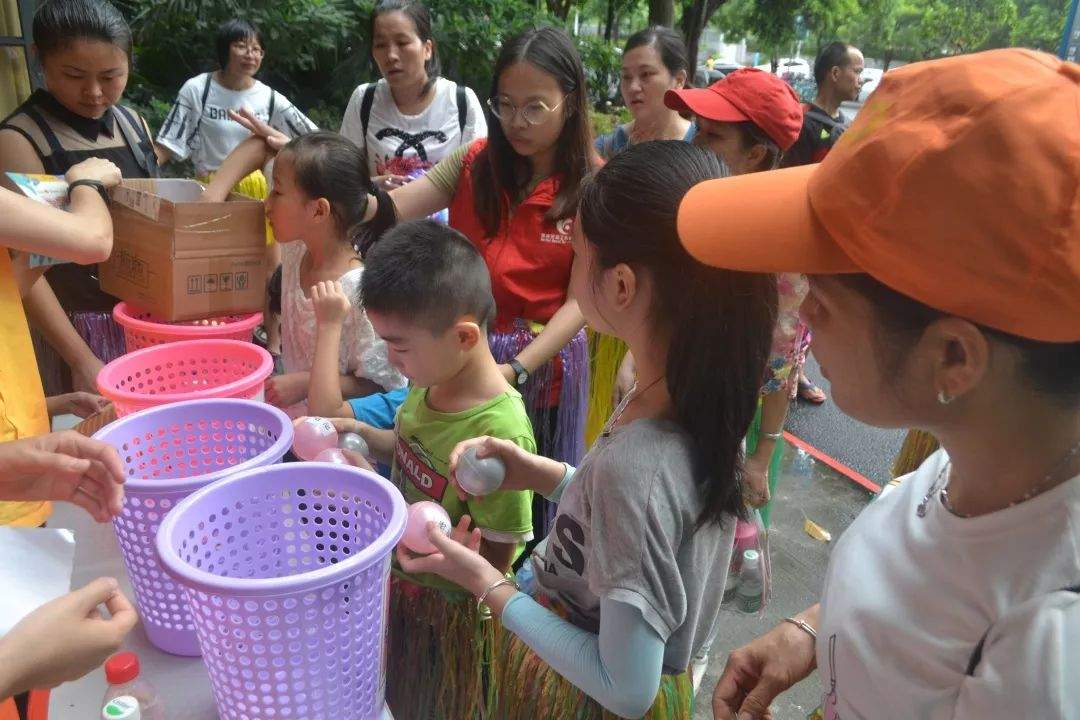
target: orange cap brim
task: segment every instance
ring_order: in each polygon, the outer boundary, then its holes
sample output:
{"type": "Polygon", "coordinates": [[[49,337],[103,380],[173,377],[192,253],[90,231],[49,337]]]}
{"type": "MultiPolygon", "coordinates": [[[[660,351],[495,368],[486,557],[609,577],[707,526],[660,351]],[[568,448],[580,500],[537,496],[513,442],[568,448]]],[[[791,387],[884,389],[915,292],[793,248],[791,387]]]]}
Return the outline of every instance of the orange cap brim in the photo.
{"type": "Polygon", "coordinates": [[[796,272],[810,274],[848,273],[861,271],[835,242],[814,215],[808,196],[808,183],[818,165],[807,165],[779,170],[742,175],[703,182],[692,188],[681,202],[678,215],[678,230],[683,245],[692,256],[706,264],[733,270],[757,272],[796,272]]]}

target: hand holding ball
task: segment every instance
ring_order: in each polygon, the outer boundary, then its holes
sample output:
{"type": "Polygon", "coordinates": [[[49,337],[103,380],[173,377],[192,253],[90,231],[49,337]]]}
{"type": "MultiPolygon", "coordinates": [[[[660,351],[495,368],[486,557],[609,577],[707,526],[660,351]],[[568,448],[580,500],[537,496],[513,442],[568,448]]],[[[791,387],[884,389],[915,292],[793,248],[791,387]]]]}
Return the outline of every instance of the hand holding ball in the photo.
{"type": "Polygon", "coordinates": [[[479,497],[489,494],[499,489],[505,480],[506,469],[504,464],[498,457],[477,458],[477,446],[472,446],[465,450],[459,458],[455,473],[455,477],[461,488],[471,495],[479,497]]]}
{"type": "Polygon", "coordinates": [[[449,516],[445,509],[440,505],[430,501],[422,501],[412,504],[409,508],[406,528],[401,541],[409,550],[416,554],[425,555],[434,553],[438,549],[429,541],[427,526],[429,522],[435,522],[439,530],[445,534],[450,535],[452,527],[449,516]]]}
{"type": "Polygon", "coordinates": [[[369,448],[366,442],[362,436],[356,433],[347,432],[340,435],[337,447],[341,449],[356,453],[367,458],[370,455],[369,448]]]}
{"type": "Polygon", "coordinates": [[[319,453],[337,446],[338,438],[337,430],[328,419],[317,417],[307,417],[295,427],[293,449],[296,455],[303,460],[314,460],[319,453]]]}

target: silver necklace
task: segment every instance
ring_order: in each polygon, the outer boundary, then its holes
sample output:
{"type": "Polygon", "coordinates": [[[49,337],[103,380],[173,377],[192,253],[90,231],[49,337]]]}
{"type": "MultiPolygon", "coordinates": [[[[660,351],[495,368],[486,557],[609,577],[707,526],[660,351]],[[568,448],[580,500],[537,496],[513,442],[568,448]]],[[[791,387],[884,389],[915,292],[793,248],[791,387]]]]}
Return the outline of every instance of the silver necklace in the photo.
{"type": "Polygon", "coordinates": [[[634,400],[643,395],[664,379],[666,375],[661,375],[647,385],[639,392],[637,383],[634,384],[615,409],[602,430],[601,435],[605,437],[609,436],[625,410],[630,404],[634,400]]]}
{"type": "MultiPolygon", "coordinates": [[[[972,515],[961,513],[954,509],[949,500],[947,488],[949,483],[951,466],[951,460],[943,466],[931,488],[919,503],[916,510],[918,517],[925,517],[930,500],[937,494],[943,506],[951,513],[962,518],[970,518],[972,515]]],[[[1032,498],[1045,490],[1058,475],[1080,451],[1080,442],[1077,442],[1042,480],[1031,487],[1019,498],[1010,503],[1005,509],[1013,507],[1032,498]]]]}

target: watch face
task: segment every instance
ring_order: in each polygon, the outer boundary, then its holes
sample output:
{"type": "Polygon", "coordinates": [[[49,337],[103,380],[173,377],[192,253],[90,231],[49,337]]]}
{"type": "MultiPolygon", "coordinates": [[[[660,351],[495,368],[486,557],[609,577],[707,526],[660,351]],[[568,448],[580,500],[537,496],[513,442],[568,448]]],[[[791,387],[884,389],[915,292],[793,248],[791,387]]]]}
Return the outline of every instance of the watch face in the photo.
{"type": "Polygon", "coordinates": [[[517,384],[522,385],[526,383],[528,379],[528,373],[523,372],[518,374],[517,379],[517,384]]]}

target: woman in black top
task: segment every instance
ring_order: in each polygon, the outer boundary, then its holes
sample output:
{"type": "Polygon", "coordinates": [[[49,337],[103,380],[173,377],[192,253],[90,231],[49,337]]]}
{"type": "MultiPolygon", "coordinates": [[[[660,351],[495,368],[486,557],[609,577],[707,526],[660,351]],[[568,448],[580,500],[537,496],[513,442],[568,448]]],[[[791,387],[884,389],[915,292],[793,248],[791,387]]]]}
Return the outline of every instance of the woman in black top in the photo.
{"type": "MultiPolygon", "coordinates": [[[[101,157],[116,163],[125,178],[156,177],[157,165],[148,125],[137,113],[118,104],[128,81],[131,51],[131,31],[117,9],[104,0],[48,0],[41,5],[33,20],[33,37],[44,72],[47,89],[39,89],[0,125],[0,171],[60,174],[87,157],[101,157]]],[[[15,261],[28,318],[71,368],[74,388],[94,391],[94,380],[102,365],[123,352],[123,332],[112,322],[110,313],[117,300],[99,290],[95,266],[58,265],[49,270],[47,281],[41,268],[30,269],[25,256],[15,261]]],[[[55,384],[55,361],[44,360],[46,381],[55,384]]]]}

